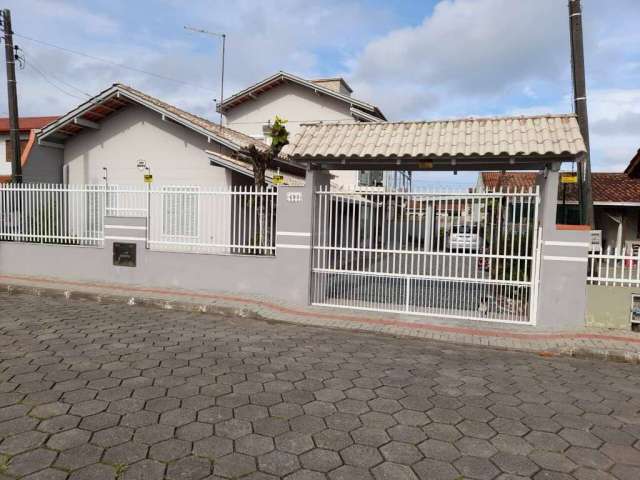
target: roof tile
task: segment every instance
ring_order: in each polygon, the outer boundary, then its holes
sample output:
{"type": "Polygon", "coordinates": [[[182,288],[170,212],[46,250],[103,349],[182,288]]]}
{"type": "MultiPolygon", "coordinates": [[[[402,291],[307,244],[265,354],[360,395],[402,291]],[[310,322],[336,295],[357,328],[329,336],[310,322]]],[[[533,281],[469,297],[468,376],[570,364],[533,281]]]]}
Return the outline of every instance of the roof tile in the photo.
{"type": "Polygon", "coordinates": [[[306,124],[284,150],[284,154],[295,159],[326,158],[387,158],[453,156],[516,155],[575,155],[586,150],[575,115],[545,115],[547,116],[467,119],[423,122],[353,123],[306,124]]]}

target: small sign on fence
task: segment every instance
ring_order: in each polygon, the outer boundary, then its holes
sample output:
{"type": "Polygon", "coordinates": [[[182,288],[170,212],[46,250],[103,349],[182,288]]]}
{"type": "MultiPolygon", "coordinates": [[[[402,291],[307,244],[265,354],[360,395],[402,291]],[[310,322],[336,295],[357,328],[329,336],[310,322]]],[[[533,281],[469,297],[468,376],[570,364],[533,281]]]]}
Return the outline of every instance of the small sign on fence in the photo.
{"type": "Polygon", "coordinates": [[[561,183],[566,184],[573,184],[577,183],[577,174],[571,173],[565,173],[561,174],[560,179],[561,183]]]}
{"type": "Polygon", "coordinates": [[[145,174],[144,177],[144,182],[147,183],[152,183],[153,181],[153,175],[151,174],[145,174]]]}
{"type": "Polygon", "coordinates": [[[281,185],[284,183],[284,179],[283,175],[279,174],[274,174],[272,177],[272,183],[275,185],[281,185]]]}
{"type": "Polygon", "coordinates": [[[602,231],[600,230],[592,230],[590,231],[591,237],[591,243],[590,250],[588,251],[598,253],[602,252],[602,231]]]}

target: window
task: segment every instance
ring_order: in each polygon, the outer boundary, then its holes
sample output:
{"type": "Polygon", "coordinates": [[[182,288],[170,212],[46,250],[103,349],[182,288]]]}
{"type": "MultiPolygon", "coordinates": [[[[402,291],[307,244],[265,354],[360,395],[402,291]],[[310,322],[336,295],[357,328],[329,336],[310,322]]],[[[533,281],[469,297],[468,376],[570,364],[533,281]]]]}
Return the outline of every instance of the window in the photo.
{"type": "Polygon", "coordinates": [[[379,187],[383,186],[384,171],[359,171],[359,186],[375,187],[379,187]]]}
{"type": "MultiPolygon", "coordinates": [[[[8,139],[9,140],[5,140],[5,158],[6,162],[12,162],[13,151],[12,146],[12,142],[8,139]]],[[[23,152],[26,146],[27,142],[27,140],[21,140],[20,143],[21,152],[23,152]]]]}
{"type": "Polygon", "coordinates": [[[197,187],[164,187],[162,197],[162,232],[163,236],[173,239],[194,239],[198,237],[199,209],[197,187]]]}

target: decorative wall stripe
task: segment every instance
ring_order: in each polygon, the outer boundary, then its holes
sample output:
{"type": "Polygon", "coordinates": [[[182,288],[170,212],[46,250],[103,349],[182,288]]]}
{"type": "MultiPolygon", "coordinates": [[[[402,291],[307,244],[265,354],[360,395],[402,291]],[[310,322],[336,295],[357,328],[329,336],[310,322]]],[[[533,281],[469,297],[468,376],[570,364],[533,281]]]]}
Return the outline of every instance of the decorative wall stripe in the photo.
{"type": "Polygon", "coordinates": [[[142,242],[146,240],[146,237],[135,237],[115,236],[105,236],[104,239],[107,240],[128,241],[142,241],[142,242]]]}
{"type": "Polygon", "coordinates": [[[148,227],[144,226],[139,226],[119,225],[104,225],[105,229],[109,228],[113,229],[117,229],[138,230],[142,230],[146,231],[148,227]]]}
{"type": "Polygon", "coordinates": [[[549,246],[572,247],[579,247],[588,248],[591,244],[587,242],[582,242],[560,241],[544,241],[543,244],[549,246]]]}
{"type": "Polygon", "coordinates": [[[546,256],[546,254],[543,258],[544,260],[555,261],[564,261],[569,262],[586,263],[588,258],[584,257],[579,257],[557,256],[546,256]]]}
{"type": "Polygon", "coordinates": [[[290,244],[276,244],[276,248],[291,249],[310,249],[311,247],[310,245],[290,244]]]}
{"type": "Polygon", "coordinates": [[[284,236],[307,237],[308,237],[312,236],[310,232],[295,232],[281,231],[277,231],[275,235],[284,236]]]}

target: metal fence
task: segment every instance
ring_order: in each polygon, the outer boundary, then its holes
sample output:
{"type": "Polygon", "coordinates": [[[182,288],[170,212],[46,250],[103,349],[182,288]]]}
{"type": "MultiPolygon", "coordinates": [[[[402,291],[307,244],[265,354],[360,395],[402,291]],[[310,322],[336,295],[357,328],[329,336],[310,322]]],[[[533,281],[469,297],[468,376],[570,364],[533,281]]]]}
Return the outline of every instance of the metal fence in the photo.
{"type": "Polygon", "coordinates": [[[640,252],[635,255],[630,254],[621,249],[612,249],[609,247],[603,252],[589,252],[588,259],[587,282],[592,285],[616,286],[633,287],[640,286],[640,252]]]}
{"type": "Polygon", "coordinates": [[[458,191],[384,192],[334,191],[323,189],[317,192],[317,215],[314,235],[312,300],[314,304],[445,317],[527,323],[535,322],[535,301],[539,263],[538,190],[458,191]]]}
{"type": "Polygon", "coordinates": [[[158,250],[202,253],[275,255],[275,227],[277,192],[273,189],[258,190],[252,187],[236,187],[228,189],[217,189],[194,186],[160,186],[148,187],[104,185],[0,184],[0,240],[11,241],[49,243],[102,247],[104,243],[104,216],[147,217],[147,244],[151,249],[158,250]]]}

